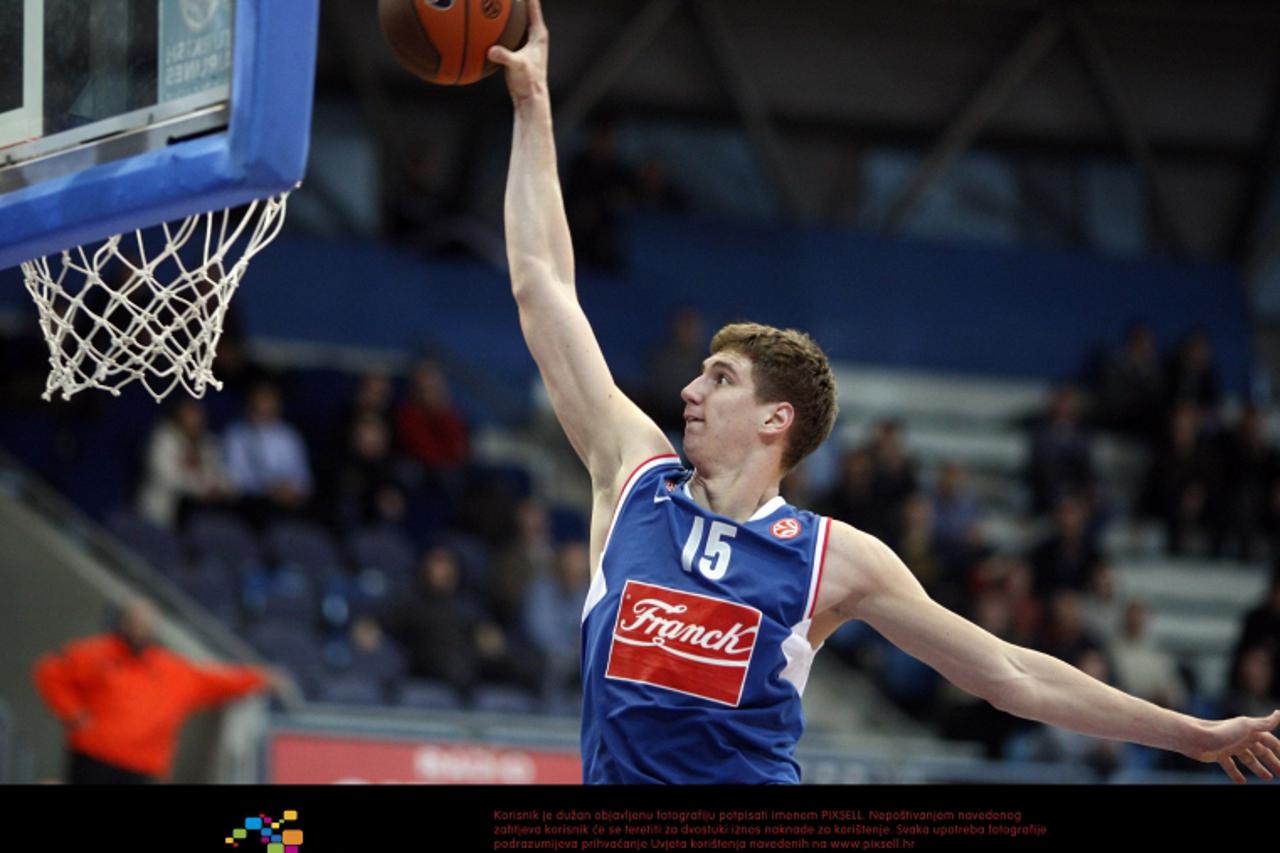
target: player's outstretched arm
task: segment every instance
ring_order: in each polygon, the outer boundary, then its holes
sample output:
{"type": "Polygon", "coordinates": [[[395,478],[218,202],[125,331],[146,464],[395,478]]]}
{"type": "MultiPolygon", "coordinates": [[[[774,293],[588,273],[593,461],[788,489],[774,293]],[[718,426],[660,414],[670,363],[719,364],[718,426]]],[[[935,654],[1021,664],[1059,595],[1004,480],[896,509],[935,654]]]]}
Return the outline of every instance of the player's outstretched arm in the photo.
{"type": "Polygon", "coordinates": [[[1218,763],[1234,782],[1245,782],[1237,761],[1267,781],[1280,774],[1280,741],[1270,732],[1280,724],[1280,709],[1268,717],[1208,721],[1171,711],[1118,690],[1049,655],[1005,642],[933,601],[895,553],[876,538],[839,522],[832,523],[824,585],[831,585],[823,599],[832,602],[839,617],[862,619],[900,648],[929,665],[963,689],[986,700],[1002,711],[1092,736],[1128,741],[1173,751],[1201,761],[1218,763]]]}
{"type": "Polygon", "coordinates": [[[592,330],[578,302],[575,291],[573,251],[558,177],[550,100],[547,84],[548,34],[538,0],[529,0],[530,29],[527,44],[515,53],[500,47],[491,48],[489,59],[505,67],[507,83],[516,113],[505,203],[506,240],[512,285],[526,342],[537,363],[558,418],[577,454],[588,468],[598,487],[612,483],[623,466],[656,454],[673,452],[663,433],[616,386],[592,330]]]}

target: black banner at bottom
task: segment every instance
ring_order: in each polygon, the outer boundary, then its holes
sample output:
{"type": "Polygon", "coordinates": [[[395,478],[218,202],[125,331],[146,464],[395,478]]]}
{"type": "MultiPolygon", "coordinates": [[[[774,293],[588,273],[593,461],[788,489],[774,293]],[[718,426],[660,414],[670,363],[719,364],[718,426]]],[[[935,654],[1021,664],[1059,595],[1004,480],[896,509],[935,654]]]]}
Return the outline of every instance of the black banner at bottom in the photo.
{"type": "Polygon", "coordinates": [[[607,787],[259,786],[171,786],[123,787],[15,786],[0,788],[11,840],[17,834],[65,849],[113,844],[140,851],[224,851],[228,853],[323,853],[335,851],[702,851],[847,850],[986,851],[1080,850],[1092,845],[1135,844],[1222,845],[1255,839],[1266,843],[1280,794],[1280,784],[1258,782],[1243,786],[805,786],[786,788],[702,787],[662,788],[607,787]]]}

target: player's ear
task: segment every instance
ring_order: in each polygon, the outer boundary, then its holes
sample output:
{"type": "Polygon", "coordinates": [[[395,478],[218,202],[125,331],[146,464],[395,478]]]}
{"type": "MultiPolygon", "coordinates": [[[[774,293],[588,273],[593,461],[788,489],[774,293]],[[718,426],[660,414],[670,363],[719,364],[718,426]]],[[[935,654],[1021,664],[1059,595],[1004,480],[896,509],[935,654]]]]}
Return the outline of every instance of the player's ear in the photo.
{"type": "Polygon", "coordinates": [[[762,427],[762,431],[773,434],[783,434],[794,422],[795,416],[794,407],[788,402],[771,403],[767,418],[762,427]]]}

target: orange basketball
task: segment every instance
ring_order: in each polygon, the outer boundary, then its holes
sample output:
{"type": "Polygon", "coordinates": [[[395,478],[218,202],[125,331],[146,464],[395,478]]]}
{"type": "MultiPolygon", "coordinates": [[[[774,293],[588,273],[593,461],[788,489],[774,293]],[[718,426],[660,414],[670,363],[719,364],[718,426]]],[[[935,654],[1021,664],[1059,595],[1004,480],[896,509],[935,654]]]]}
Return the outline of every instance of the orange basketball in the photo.
{"type": "Polygon", "coordinates": [[[495,44],[514,50],[523,44],[527,34],[528,13],[526,0],[379,0],[378,9],[381,28],[398,61],[416,75],[432,83],[455,86],[471,84],[491,74],[500,67],[486,60],[488,49],[495,44]]]}

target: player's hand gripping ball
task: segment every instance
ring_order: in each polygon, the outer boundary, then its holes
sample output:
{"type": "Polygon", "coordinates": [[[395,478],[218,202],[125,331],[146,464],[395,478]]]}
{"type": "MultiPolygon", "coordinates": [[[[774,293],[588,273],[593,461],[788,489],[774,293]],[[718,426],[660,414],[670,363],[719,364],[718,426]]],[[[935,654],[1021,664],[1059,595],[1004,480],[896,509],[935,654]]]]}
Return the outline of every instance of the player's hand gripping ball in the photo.
{"type": "Polygon", "coordinates": [[[431,83],[451,86],[466,85],[476,82],[491,74],[500,67],[487,59],[488,49],[496,44],[513,51],[522,46],[527,35],[528,11],[526,0],[378,0],[378,10],[381,28],[398,61],[414,74],[431,83]]]}

